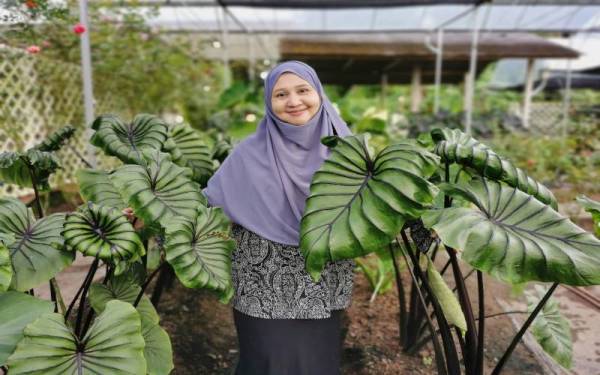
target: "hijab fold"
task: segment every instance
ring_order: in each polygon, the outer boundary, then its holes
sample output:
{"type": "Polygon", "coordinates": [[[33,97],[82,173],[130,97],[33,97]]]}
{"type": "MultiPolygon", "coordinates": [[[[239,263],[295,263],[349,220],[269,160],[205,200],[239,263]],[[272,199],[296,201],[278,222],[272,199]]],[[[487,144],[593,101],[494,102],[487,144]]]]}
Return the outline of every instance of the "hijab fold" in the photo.
{"type": "Polygon", "coordinates": [[[322,137],[335,134],[343,137],[352,134],[347,126],[334,109],[326,95],[315,71],[308,65],[298,61],[288,61],[278,65],[271,70],[265,81],[264,97],[266,110],[256,132],[238,144],[210,180],[203,192],[206,196],[210,205],[222,207],[232,221],[269,240],[283,244],[297,246],[299,242],[299,227],[309,193],[312,177],[329,154],[329,149],[319,142],[322,137]],[[305,125],[297,126],[284,122],[275,116],[271,107],[272,90],[282,73],[292,73],[307,81],[319,94],[322,103],[316,114],[305,125]]]}

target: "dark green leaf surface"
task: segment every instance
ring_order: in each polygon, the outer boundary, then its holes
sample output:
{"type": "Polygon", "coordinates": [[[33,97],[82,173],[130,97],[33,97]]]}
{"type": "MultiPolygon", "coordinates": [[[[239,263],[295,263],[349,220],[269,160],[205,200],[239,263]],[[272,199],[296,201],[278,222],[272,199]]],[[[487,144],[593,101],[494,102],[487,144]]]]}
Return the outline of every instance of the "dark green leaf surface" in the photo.
{"type": "Polygon", "coordinates": [[[59,272],[71,264],[74,257],[72,253],[59,250],[62,246],[64,241],[61,232],[63,226],[65,215],[60,213],[53,214],[36,221],[31,210],[18,200],[11,198],[0,198],[0,232],[14,236],[15,242],[9,245],[10,259],[13,269],[13,274],[11,288],[20,291],[27,291],[38,286],[52,278],[59,272]]]}
{"type": "Polygon", "coordinates": [[[422,218],[425,226],[434,229],[444,244],[462,251],[462,259],[478,269],[513,284],[531,281],[558,282],[571,285],[594,285],[600,283],[600,240],[577,226],[547,205],[518,189],[497,181],[477,178],[468,185],[442,184],[444,192],[453,196],[459,196],[473,203],[477,207],[454,207],[430,211],[424,214],[422,218]]]}
{"type": "Polygon", "coordinates": [[[28,166],[28,162],[34,167],[34,174],[38,188],[42,190],[49,190],[48,177],[60,167],[60,162],[53,153],[40,151],[35,149],[31,149],[25,153],[9,152],[4,152],[0,153],[0,179],[8,183],[12,183],[24,187],[32,187],[31,180],[31,175],[28,166]]]}
{"type": "Polygon", "coordinates": [[[374,158],[370,155],[363,136],[351,136],[344,138],[334,136],[323,138],[322,142],[331,148],[331,155],[314,175],[301,224],[300,237],[300,247],[305,257],[307,270],[313,279],[318,280],[326,262],[357,257],[370,253],[388,245],[407,220],[419,217],[423,211],[431,206],[438,189],[426,179],[436,171],[438,163],[438,157],[411,143],[405,142],[390,145],[384,149],[374,158]]]}
{"type": "Polygon", "coordinates": [[[148,114],[138,114],[134,119],[132,123],[126,124],[117,116],[108,114],[99,116],[92,124],[92,128],[96,131],[90,141],[94,145],[103,149],[106,154],[117,157],[126,163],[143,163],[142,156],[142,151],[146,149],[155,150],[160,150],[167,139],[167,125],[161,118],[148,114]]]}
{"type": "Polygon", "coordinates": [[[195,217],[197,205],[206,205],[206,199],[201,193],[199,185],[190,180],[190,169],[182,168],[172,163],[168,154],[157,151],[145,151],[143,154],[145,166],[137,165],[125,165],[117,169],[111,176],[111,182],[120,189],[121,195],[135,211],[136,215],[142,218],[145,224],[158,223],[165,225],[173,218],[179,217],[190,218],[195,217]]]}
{"type": "Polygon", "coordinates": [[[524,170],[516,167],[509,161],[498,155],[489,147],[457,129],[435,129],[431,131],[432,138],[436,142],[435,153],[451,163],[459,163],[474,169],[479,173],[488,178],[501,181],[522,191],[532,195],[543,203],[549,204],[555,209],[557,209],[557,203],[555,198],[551,191],[542,184],[528,176],[524,170]]]}
{"type": "Polygon", "coordinates": [[[70,374],[93,375],[101,374],[122,375],[140,375],[146,373],[146,362],[143,355],[144,341],[141,332],[140,317],[132,305],[116,300],[107,303],[105,311],[97,317],[79,345],[72,331],[66,326],[62,315],[54,313],[46,314],[27,326],[24,331],[24,337],[8,360],[11,375],[59,375],[70,374]]]}
{"type": "Polygon", "coordinates": [[[583,195],[577,197],[577,201],[585,210],[591,214],[594,226],[594,230],[596,234],[596,236],[600,238],[600,202],[595,201],[583,195]]]}
{"type": "Polygon", "coordinates": [[[89,202],[79,207],[77,211],[68,214],[64,226],[63,235],[67,244],[74,249],[90,256],[97,257],[106,261],[110,260],[114,262],[124,260],[135,259],[144,254],[144,248],[137,234],[129,221],[120,211],[112,207],[100,206],[89,202]]]}
{"type": "Polygon", "coordinates": [[[164,246],[167,260],[173,267],[179,279],[188,288],[207,288],[218,291],[226,302],[231,296],[232,291],[231,274],[231,253],[235,246],[235,241],[230,238],[230,228],[231,224],[221,208],[209,208],[199,205],[194,221],[180,220],[173,220],[165,226],[166,236],[164,246]]]}

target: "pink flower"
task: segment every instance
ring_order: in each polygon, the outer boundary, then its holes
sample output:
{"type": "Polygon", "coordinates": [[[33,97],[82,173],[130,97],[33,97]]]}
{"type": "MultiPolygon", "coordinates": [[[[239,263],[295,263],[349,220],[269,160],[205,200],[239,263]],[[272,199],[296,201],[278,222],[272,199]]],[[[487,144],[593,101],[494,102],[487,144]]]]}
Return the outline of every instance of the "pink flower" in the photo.
{"type": "Polygon", "coordinates": [[[45,40],[43,41],[42,41],[41,45],[46,48],[51,46],[51,43],[49,41],[45,40]]]}
{"type": "Polygon", "coordinates": [[[32,45],[28,47],[27,46],[26,51],[31,54],[36,54],[40,52],[41,50],[42,49],[38,46],[36,45],[32,45]]]}
{"type": "Polygon", "coordinates": [[[73,32],[79,35],[79,34],[83,34],[86,30],[85,26],[80,23],[78,23],[73,26],[73,32]]]}

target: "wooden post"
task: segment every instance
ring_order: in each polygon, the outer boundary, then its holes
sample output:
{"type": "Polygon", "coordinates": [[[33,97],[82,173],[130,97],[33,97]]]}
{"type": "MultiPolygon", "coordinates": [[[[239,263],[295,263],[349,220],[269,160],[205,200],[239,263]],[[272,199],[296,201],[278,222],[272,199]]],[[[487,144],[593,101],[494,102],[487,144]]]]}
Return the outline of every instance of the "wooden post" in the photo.
{"type": "Polygon", "coordinates": [[[523,109],[522,107],[523,113],[522,119],[523,121],[523,127],[527,129],[530,127],[530,118],[532,95],[533,91],[534,75],[534,59],[529,59],[527,60],[525,81],[524,90],[523,109]]]}
{"type": "Polygon", "coordinates": [[[414,66],[412,71],[411,90],[411,112],[416,113],[420,111],[421,104],[423,95],[422,93],[421,76],[421,66],[414,66]]]}

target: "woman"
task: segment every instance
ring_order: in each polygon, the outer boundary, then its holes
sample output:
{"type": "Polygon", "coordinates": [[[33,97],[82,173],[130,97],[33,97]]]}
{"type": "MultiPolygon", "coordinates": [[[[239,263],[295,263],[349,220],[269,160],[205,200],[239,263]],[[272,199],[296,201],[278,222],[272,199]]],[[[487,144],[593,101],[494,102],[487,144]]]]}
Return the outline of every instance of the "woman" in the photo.
{"type": "Polygon", "coordinates": [[[265,81],[265,115],[255,133],[237,145],[203,190],[208,199],[209,205],[222,207],[234,223],[233,235],[238,244],[232,258],[232,275],[235,292],[233,303],[234,322],[237,330],[240,352],[236,375],[334,375],[340,373],[340,314],[350,303],[353,284],[353,260],[328,263],[320,282],[314,283],[304,269],[304,259],[298,248],[300,222],[310,190],[312,176],[329,154],[329,150],[319,142],[321,138],[328,135],[348,136],[352,133],[332,107],[314,70],[306,64],[289,60],[272,69],[265,81]]]}

